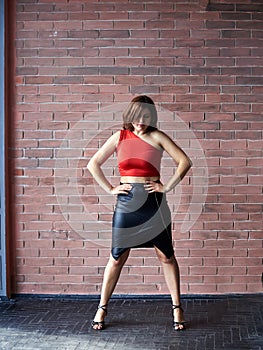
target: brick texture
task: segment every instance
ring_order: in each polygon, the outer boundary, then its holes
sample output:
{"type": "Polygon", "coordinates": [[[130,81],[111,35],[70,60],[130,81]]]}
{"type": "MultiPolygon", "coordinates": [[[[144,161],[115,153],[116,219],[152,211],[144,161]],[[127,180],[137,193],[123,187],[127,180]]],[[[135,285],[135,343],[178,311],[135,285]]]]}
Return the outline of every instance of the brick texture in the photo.
{"type": "MultiPolygon", "coordinates": [[[[207,8],[207,1],[169,0],[134,1],[16,0],[16,91],[14,111],[9,123],[12,127],[13,145],[9,155],[13,165],[12,184],[14,188],[13,211],[14,230],[12,240],[16,244],[14,280],[14,293],[53,294],[99,294],[104,266],[109,256],[110,240],[110,225],[114,199],[95,186],[85,167],[88,159],[108,136],[122,124],[118,107],[129,102],[135,94],[149,94],[161,109],[160,126],[186,150],[194,150],[196,140],[202,147],[206,159],[208,189],[206,199],[196,196],[196,205],[202,206],[202,212],[197,221],[183,233],[182,224],[192,198],[196,179],[202,179],[205,175],[197,157],[193,157],[193,168],[178,190],[168,196],[174,219],[173,227],[174,247],[181,269],[182,294],[254,293],[262,291],[262,145],[263,69],[262,65],[263,3],[259,1],[211,1],[207,8]]],[[[153,250],[133,250],[121,277],[116,294],[168,294],[159,263],[153,250]]],[[[105,166],[105,173],[116,183],[117,175],[115,160],[111,159],[105,166]]],[[[172,173],[172,162],[165,158],[163,165],[164,177],[172,173]]],[[[195,214],[192,210],[188,213],[190,221],[195,214]]]]}

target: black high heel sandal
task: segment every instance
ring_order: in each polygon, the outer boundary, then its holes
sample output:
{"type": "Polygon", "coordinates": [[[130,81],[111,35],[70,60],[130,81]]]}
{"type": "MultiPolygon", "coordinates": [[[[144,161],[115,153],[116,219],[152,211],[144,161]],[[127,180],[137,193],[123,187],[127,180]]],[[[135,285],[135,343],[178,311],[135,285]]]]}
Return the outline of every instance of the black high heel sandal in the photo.
{"type": "MultiPolygon", "coordinates": [[[[105,328],[105,322],[103,321],[95,321],[93,320],[91,324],[92,329],[96,331],[104,330],[105,328]],[[97,326],[97,328],[94,328],[94,326],[97,326]]],[[[102,309],[105,313],[106,316],[107,314],[107,308],[108,304],[106,304],[104,305],[98,306],[97,310],[102,309]]]]}
{"type": "MultiPolygon", "coordinates": [[[[185,325],[186,323],[185,321],[177,322],[178,321],[173,321],[173,326],[175,331],[181,331],[186,329],[185,325]],[[179,327],[182,326],[182,328],[179,327]],[[175,328],[176,327],[178,328],[175,328]]],[[[178,308],[183,312],[184,312],[183,307],[182,309],[181,304],[177,305],[172,305],[172,307],[173,311],[178,308]]],[[[173,316],[174,318],[174,315],[173,316]]]]}

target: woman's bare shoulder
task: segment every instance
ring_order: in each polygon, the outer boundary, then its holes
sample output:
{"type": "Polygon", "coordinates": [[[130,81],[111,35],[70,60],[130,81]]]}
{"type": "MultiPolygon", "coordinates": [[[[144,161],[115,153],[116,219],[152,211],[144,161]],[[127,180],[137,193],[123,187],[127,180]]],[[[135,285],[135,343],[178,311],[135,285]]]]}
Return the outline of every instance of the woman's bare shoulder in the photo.
{"type": "Polygon", "coordinates": [[[121,133],[121,130],[119,130],[115,132],[112,134],[112,137],[119,138],[121,133]]]}
{"type": "Polygon", "coordinates": [[[106,148],[111,147],[109,148],[116,147],[119,141],[120,137],[120,130],[115,132],[105,140],[100,148],[104,150],[106,148]]]}
{"type": "Polygon", "coordinates": [[[159,143],[161,143],[166,140],[167,141],[172,139],[164,132],[158,129],[157,129],[153,131],[152,130],[151,135],[153,139],[154,140],[159,143]]]}
{"type": "Polygon", "coordinates": [[[116,140],[120,138],[121,130],[119,130],[112,133],[112,135],[107,139],[116,140]]]}

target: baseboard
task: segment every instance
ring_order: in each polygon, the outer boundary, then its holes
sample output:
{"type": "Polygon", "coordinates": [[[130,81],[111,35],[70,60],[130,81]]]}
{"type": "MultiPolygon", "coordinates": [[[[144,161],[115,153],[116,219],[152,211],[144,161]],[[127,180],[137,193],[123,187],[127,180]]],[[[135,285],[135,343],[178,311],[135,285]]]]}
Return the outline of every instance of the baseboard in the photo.
{"type": "MultiPolygon", "coordinates": [[[[100,296],[98,295],[81,295],[75,294],[71,295],[51,294],[13,294],[10,300],[29,299],[41,299],[45,300],[49,299],[66,300],[88,300],[86,301],[95,300],[99,300],[100,296]]],[[[252,298],[256,296],[263,296],[263,293],[242,293],[244,294],[236,293],[228,293],[226,294],[193,294],[181,295],[181,299],[185,300],[198,299],[214,299],[237,298],[252,298]]],[[[126,299],[129,300],[169,300],[171,299],[170,295],[166,294],[155,295],[149,294],[144,295],[140,294],[114,294],[111,299],[112,300],[126,299]]],[[[0,298],[1,301],[7,301],[6,296],[3,300],[0,298]]]]}

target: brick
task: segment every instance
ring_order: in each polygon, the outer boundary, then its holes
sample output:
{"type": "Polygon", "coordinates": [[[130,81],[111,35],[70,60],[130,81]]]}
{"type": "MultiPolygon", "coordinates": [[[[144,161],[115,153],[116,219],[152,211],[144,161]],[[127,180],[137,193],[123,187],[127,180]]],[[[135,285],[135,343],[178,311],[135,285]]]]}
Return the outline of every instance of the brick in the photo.
{"type": "Polygon", "coordinates": [[[258,212],[262,213],[262,205],[260,204],[235,204],[234,209],[235,211],[240,212],[245,211],[246,213],[246,211],[250,212],[252,211],[253,213],[258,212]]]}
{"type": "Polygon", "coordinates": [[[255,30],[256,29],[262,30],[262,23],[261,23],[257,21],[253,22],[254,21],[237,21],[236,24],[236,28],[239,29],[239,28],[244,29],[248,29],[250,28],[255,30]]]}
{"type": "Polygon", "coordinates": [[[204,250],[198,249],[200,250],[195,249],[191,249],[190,253],[191,257],[196,257],[200,256],[207,257],[216,257],[217,255],[217,250],[215,249],[204,250]]]}
{"type": "Polygon", "coordinates": [[[203,284],[195,284],[193,283],[189,285],[189,293],[194,294],[205,294],[207,291],[208,290],[213,294],[217,292],[216,284],[214,283],[206,283],[205,285],[203,284]]]}
{"type": "Polygon", "coordinates": [[[42,76],[34,76],[30,77],[26,77],[25,79],[25,83],[28,84],[52,84],[52,79],[53,81],[52,77],[42,76]]]}
{"type": "Polygon", "coordinates": [[[257,266],[261,265],[262,261],[261,257],[250,257],[244,258],[246,257],[234,257],[233,262],[235,266],[257,266]]]}
{"type": "MultiPolygon", "coordinates": [[[[163,38],[159,39],[146,39],[145,43],[145,47],[150,47],[148,48],[155,47],[173,47],[174,41],[173,43],[173,39],[167,38],[163,38]]],[[[132,41],[131,45],[133,43],[132,41]]],[[[139,46],[138,44],[137,46],[139,46]]]]}
{"type": "Polygon", "coordinates": [[[156,29],[160,29],[164,28],[165,29],[169,28],[169,29],[173,28],[174,24],[174,21],[166,20],[151,20],[146,22],[146,28],[147,30],[156,29]]]}
{"type": "MultiPolygon", "coordinates": [[[[130,37],[133,38],[140,38],[138,39],[145,38],[152,38],[150,39],[157,38],[155,39],[159,38],[160,34],[159,36],[160,32],[157,30],[151,29],[153,30],[149,31],[144,29],[136,29],[138,30],[131,29],[130,32],[130,37]]],[[[162,33],[167,31],[165,31],[163,29],[162,33]]]]}
{"type": "Polygon", "coordinates": [[[262,96],[260,95],[246,96],[248,95],[237,95],[236,98],[237,98],[237,102],[246,102],[248,103],[253,102],[258,103],[262,102],[262,96]]]}
{"type": "Polygon", "coordinates": [[[234,257],[237,256],[247,256],[247,249],[220,249],[219,252],[219,256],[225,257],[230,256],[228,257],[232,256],[234,257]]]}
{"type": "Polygon", "coordinates": [[[222,30],[222,38],[250,38],[250,34],[251,35],[249,30],[222,30]]]}
{"type": "Polygon", "coordinates": [[[231,280],[231,276],[212,276],[206,275],[208,276],[204,276],[204,283],[206,283],[211,284],[209,283],[222,284],[230,283],[232,282],[231,280]]]}
{"type": "Polygon", "coordinates": [[[246,284],[244,283],[232,283],[232,282],[229,284],[222,284],[218,285],[218,292],[223,293],[241,293],[241,292],[246,290],[246,284]]]}
{"type": "Polygon", "coordinates": [[[184,48],[160,48],[159,52],[161,53],[159,55],[162,57],[179,57],[177,56],[184,57],[189,57],[190,53],[190,52],[189,48],[188,48],[182,47],[184,48]]]}
{"type": "Polygon", "coordinates": [[[255,293],[258,289],[259,291],[262,285],[262,282],[261,281],[257,283],[251,283],[247,284],[247,292],[250,293],[255,293]]]}
{"type": "Polygon", "coordinates": [[[219,265],[218,270],[218,275],[234,276],[235,275],[245,275],[246,273],[246,266],[230,266],[226,269],[225,267],[220,267],[219,265]]]}
{"type": "Polygon", "coordinates": [[[230,257],[219,257],[215,258],[209,257],[204,257],[204,265],[211,266],[231,266],[233,265],[232,258],[230,257]]]}
{"type": "Polygon", "coordinates": [[[207,20],[206,23],[206,28],[209,29],[222,29],[231,28],[235,28],[235,22],[233,21],[215,21],[207,20]]]}
{"type": "Polygon", "coordinates": [[[263,83],[263,79],[262,77],[258,77],[254,76],[255,77],[237,77],[237,84],[240,85],[262,85],[263,83]]]}
{"type": "Polygon", "coordinates": [[[210,67],[228,67],[235,66],[235,62],[233,58],[229,57],[219,57],[221,58],[213,57],[207,57],[206,56],[205,61],[209,68],[210,67]]]}
{"type": "Polygon", "coordinates": [[[232,212],[233,210],[233,205],[231,204],[208,204],[204,206],[204,210],[207,212],[215,212],[213,211],[219,212],[220,210],[221,214],[223,212],[232,212]]]}
{"type": "Polygon", "coordinates": [[[261,230],[262,226],[262,222],[251,222],[250,220],[246,222],[235,222],[234,227],[237,230],[261,230]]]}
{"type": "MultiPolygon", "coordinates": [[[[68,197],[64,173],[56,168],[57,183],[65,193],[63,200],[69,200],[70,215],[78,232],[74,232],[65,220],[54,196],[54,170],[56,166],[55,151],[70,130],[77,127],[76,133],[79,139],[93,137],[78,164],[80,168],[85,168],[86,162],[105,138],[103,132],[107,123],[99,123],[91,112],[103,111],[104,107],[130,101],[132,95],[149,93],[167,113],[160,114],[161,128],[180,141],[183,148],[195,152],[196,143],[189,139],[189,133],[174,122],[177,117],[181,118],[194,133],[201,145],[209,168],[209,187],[202,214],[188,234],[182,237],[180,231],[193,191],[192,176],[196,176],[197,167],[184,180],[179,207],[175,195],[170,196],[174,219],[173,225],[175,244],[183,278],[182,290],[189,294],[195,290],[201,293],[225,293],[218,286],[223,284],[226,291],[233,280],[239,291],[257,291],[259,285],[253,277],[241,280],[239,276],[246,275],[246,266],[209,266],[210,259],[231,258],[259,258],[260,251],[258,247],[262,222],[262,208],[249,206],[261,204],[261,132],[262,128],[261,103],[262,88],[260,83],[262,75],[260,37],[262,26],[258,13],[247,10],[258,6],[242,7],[228,3],[211,4],[211,11],[204,11],[203,5],[197,4],[167,2],[165,10],[156,0],[146,4],[139,2],[126,4],[122,1],[78,4],[78,2],[61,0],[54,5],[48,0],[29,0],[17,4],[16,49],[16,98],[15,128],[12,135],[14,142],[10,156],[14,162],[15,200],[17,223],[17,248],[23,259],[39,253],[41,257],[49,257],[64,268],[57,275],[54,268],[47,270],[45,284],[41,282],[39,267],[24,266],[17,278],[17,291],[40,293],[98,293],[103,272],[110,248],[110,229],[99,233],[99,223],[81,223],[79,199],[91,214],[109,227],[113,205],[112,198],[93,188],[91,179],[85,171],[78,172],[77,179],[81,195],[68,197]],[[98,234],[105,240],[107,247],[96,245],[98,234]],[[44,247],[47,241],[54,244],[54,248],[44,247]],[[90,120],[79,127],[77,121],[90,120]],[[97,258],[95,268],[92,258],[97,258]]],[[[160,272],[160,265],[153,250],[134,250],[124,272],[118,291],[130,293],[132,282],[126,283],[126,276],[130,274],[136,285],[134,289],[140,293],[168,293],[160,272]],[[147,282],[137,281],[138,276],[146,276],[147,282]]],[[[104,171],[111,176],[116,166],[116,159],[111,159],[104,171]]],[[[166,177],[172,174],[172,167],[163,162],[162,172],[166,177]]],[[[259,274],[257,262],[252,260],[247,268],[259,274]]],[[[78,144],[74,141],[69,155],[75,158],[78,144]]],[[[105,118],[113,121],[112,116],[105,113],[105,118]]],[[[18,267],[26,261],[18,258],[18,267]]],[[[117,176],[111,179],[117,182],[117,176]]]]}
{"type": "Polygon", "coordinates": [[[25,278],[24,282],[29,283],[50,283],[54,282],[53,276],[47,276],[40,274],[36,274],[32,275],[27,275],[25,278]]]}
{"type": "Polygon", "coordinates": [[[260,249],[254,249],[250,248],[249,250],[248,248],[248,256],[251,257],[262,257],[263,252],[262,248],[260,249]]]}
{"type": "Polygon", "coordinates": [[[263,104],[262,103],[258,103],[256,104],[252,104],[252,112],[256,113],[260,113],[261,109],[262,111],[262,106],[263,104]]]}

